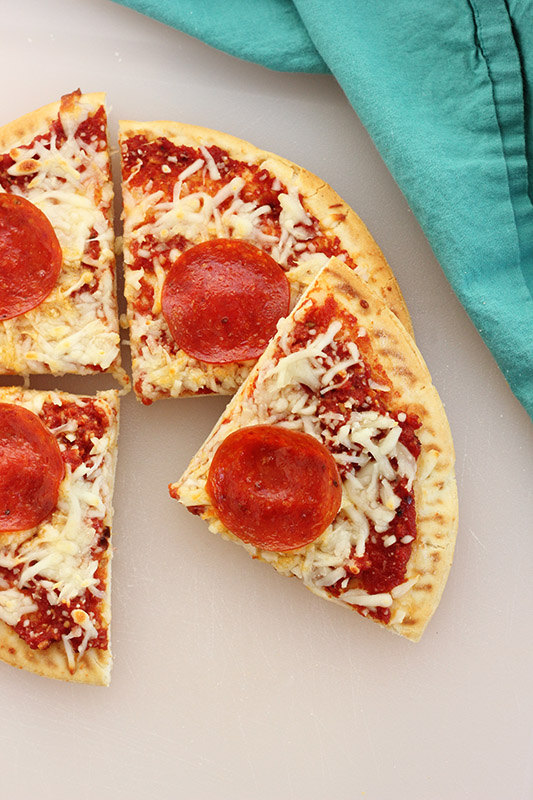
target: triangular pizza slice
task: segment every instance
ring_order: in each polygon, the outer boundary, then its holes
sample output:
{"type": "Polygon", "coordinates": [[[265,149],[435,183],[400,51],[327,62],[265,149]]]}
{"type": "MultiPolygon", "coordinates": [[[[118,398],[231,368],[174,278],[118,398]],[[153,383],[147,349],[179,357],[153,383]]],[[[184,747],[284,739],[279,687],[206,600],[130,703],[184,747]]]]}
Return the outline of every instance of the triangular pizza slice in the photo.
{"type": "Polygon", "coordinates": [[[117,447],[119,401],[117,391],[99,392],[95,397],[3,387],[0,391],[0,660],[50,678],[102,685],[109,684],[111,665],[110,630],[111,528],[113,513],[112,499],[117,447]]]}
{"type": "Polygon", "coordinates": [[[169,487],[171,495],[208,522],[210,530],[244,546],[253,557],[265,561],[287,576],[297,576],[312,592],[350,608],[411,640],[418,640],[438,604],[451,565],[457,529],[457,506],[453,443],[444,410],[419,351],[397,318],[354,272],[338,260],[332,258],[310,286],[288,318],[279,321],[277,333],[180,480],[169,487]]]}
{"type": "Polygon", "coordinates": [[[111,177],[104,93],[82,94],[79,90],[63,96],[61,100],[30,113],[0,128],[0,374],[94,374],[110,371],[123,385],[129,381],[120,363],[120,343],[116,294],[113,219],[113,186],[111,177]]]}
{"type": "Polygon", "coordinates": [[[300,166],[225,133],[176,122],[123,122],[119,123],[123,181],[125,289],[130,336],[134,388],[139,399],[148,404],[158,398],[211,393],[234,394],[275,331],[276,321],[287,313],[307,285],[332,255],[342,260],[376,291],[410,330],[409,315],[393,273],[363,222],[329,185],[300,166]]]}

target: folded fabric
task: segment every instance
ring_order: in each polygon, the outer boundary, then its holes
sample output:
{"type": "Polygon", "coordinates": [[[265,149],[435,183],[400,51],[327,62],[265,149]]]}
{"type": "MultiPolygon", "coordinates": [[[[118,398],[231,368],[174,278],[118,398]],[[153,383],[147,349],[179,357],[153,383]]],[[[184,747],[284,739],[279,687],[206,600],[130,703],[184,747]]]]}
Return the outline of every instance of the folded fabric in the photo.
{"type": "Polygon", "coordinates": [[[514,393],[533,418],[533,109],[533,0],[452,0],[438,5],[431,0],[380,0],[379,4],[362,0],[254,0],[118,0],[233,55],[282,71],[333,72],[410,204],[452,286],[495,357],[514,393]]]}

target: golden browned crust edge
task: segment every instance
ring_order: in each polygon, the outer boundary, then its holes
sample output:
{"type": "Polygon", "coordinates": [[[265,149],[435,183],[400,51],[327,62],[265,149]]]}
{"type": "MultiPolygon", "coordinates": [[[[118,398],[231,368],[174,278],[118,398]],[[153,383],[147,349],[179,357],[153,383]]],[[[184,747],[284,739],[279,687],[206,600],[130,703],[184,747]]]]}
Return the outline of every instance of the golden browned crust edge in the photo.
{"type": "Polygon", "coordinates": [[[169,121],[137,122],[128,120],[119,122],[119,141],[141,134],[150,139],[165,137],[180,144],[197,147],[199,143],[218,146],[228,151],[235,158],[256,163],[268,162],[268,167],[284,184],[297,185],[308,209],[319,221],[325,230],[338,236],[342,246],[356,260],[361,275],[371,288],[376,291],[399,318],[409,333],[413,335],[411,319],[396,279],[382,252],[364,223],[348,204],[324,181],[309,171],[287,159],[261,149],[246,141],[229,134],[199,126],[169,121]]]}
{"type": "Polygon", "coordinates": [[[393,384],[390,410],[400,409],[418,416],[423,425],[417,432],[421,447],[415,484],[415,500],[417,512],[417,537],[407,569],[407,579],[418,577],[417,582],[408,593],[394,601],[391,611],[405,613],[404,620],[392,625],[394,630],[409,639],[418,640],[439,603],[452,562],[458,523],[458,505],[454,466],[455,458],[453,443],[447,417],[424,360],[411,337],[407,336],[396,318],[357,277],[347,273],[345,266],[333,259],[324,271],[324,286],[352,313],[356,315],[369,334],[377,361],[382,365],[393,384]]]}
{"type": "Polygon", "coordinates": [[[34,650],[18,637],[15,631],[2,621],[0,621],[0,659],[12,666],[32,672],[43,677],[72,682],[105,686],[109,685],[112,660],[111,651],[94,648],[88,648],[81,659],[77,661],[75,670],[72,674],[69,669],[64,647],[62,643],[56,642],[45,650],[34,650]]]}
{"type": "Polygon", "coordinates": [[[307,207],[319,220],[324,218],[340,201],[341,205],[336,211],[338,219],[332,230],[358,265],[358,273],[370,289],[377,293],[403,324],[409,334],[413,336],[412,322],[398,283],[383,253],[364,223],[351,207],[350,208],[328,184],[323,184],[320,190],[307,198],[307,207]]]}
{"type": "MultiPolygon", "coordinates": [[[[415,499],[417,510],[417,537],[406,571],[406,580],[416,579],[414,586],[401,597],[394,599],[391,609],[392,622],[385,627],[415,642],[419,639],[438,605],[451,567],[457,531],[458,510],[454,466],[454,448],[446,415],[425,363],[415,344],[396,317],[354,272],[336,259],[331,259],[308,289],[293,313],[309,298],[319,302],[330,292],[367,329],[377,361],[383,365],[393,385],[390,407],[419,415],[422,425],[418,432],[421,448],[415,484],[415,499]]],[[[225,437],[239,426],[239,416],[252,396],[257,376],[277,345],[275,337],[223,414],[181,478],[169,487],[172,496],[183,502],[180,497],[181,488],[189,478],[196,481],[206,475],[214,451],[225,437]]],[[[211,506],[207,506],[200,516],[212,523],[217,516],[211,506]]],[[[239,541],[217,521],[212,529],[235,541],[239,541]]],[[[253,424],[253,419],[248,418],[246,424],[253,424]]]]}
{"type": "MultiPolygon", "coordinates": [[[[0,620],[0,660],[15,667],[52,679],[103,686],[108,686],[110,682],[112,662],[112,655],[110,643],[107,649],[88,648],[76,664],[74,672],[70,671],[64,647],[61,642],[54,643],[46,650],[36,650],[31,648],[20,638],[12,627],[0,620]]],[[[116,389],[98,392],[95,397],[109,406],[111,413],[110,431],[114,432],[111,443],[112,463],[109,472],[107,485],[110,499],[112,498],[117,455],[117,444],[119,417],[119,393],[116,389]]],[[[111,542],[104,558],[106,573],[106,594],[102,601],[101,611],[103,620],[107,623],[109,637],[111,620],[111,571],[112,547],[111,542]]],[[[39,394],[47,393],[13,387],[0,388],[0,401],[5,402],[16,402],[17,398],[28,392],[39,394]]],[[[107,508],[105,522],[112,530],[113,506],[107,508]]],[[[58,391],[53,393],[66,400],[74,396],[69,393],[58,391]]]]}
{"type": "MultiPolygon", "coordinates": [[[[61,99],[30,112],[0,127],[0,152],[8,152],[14,148],[28,144],[37,136],[48,132],[51,123],[57,118],[63,101],[65,107],[80,111],[83,107],[88,107],[91,113],[97,111],[100,106],[106,106],[106,92],[79,94],[75,91],[65,95],[61,99]]],[[[2,345],[9,348],[4,355],[4,363],[0,363],[0,375],[20,375],[39,374],[40,370],[20,368],[13,364],[19,357],[17,349],[18,340],[16,336],[11,339],[4,334],[2,345]]],[[[117,356],[105,371],[112,375],[126,390],[130,390],[130,380],[121,362],[120,347],[117,356]]],[[[114,305],[116,312],[116,333],[119,334],[118,303],[115,258],[109,266],[113,274],[114,305]]],[[[81,365],[78,370],[71,374],[95,374],[95,370],[81,365]]],[[[108,214],[110,227],[113,232],[113,202],[108,214]]],[[[61,375],[65,373],[42,369],[42,373],[61,375]]],[[[112,161],[109,151],[109,134],[106,130],[108,142],[108,153],[110,166],[112,161]]],[[[112,176],[110,180],[112,186],[112,176]]]]}
{"type": "MultiPolygon", "coordinates": [[[[57,118],[61,104],[60,101],[55,101],[7,123],[0,128],[0,151],[8,151],[14,147],[29,143],[35,136],[47,132],[51,123],[57,118]]],[[[80,101],[90,106],[96,111],[100,105],[105,105],[106,94],[102,92],[81,94],[80,101]]]]}

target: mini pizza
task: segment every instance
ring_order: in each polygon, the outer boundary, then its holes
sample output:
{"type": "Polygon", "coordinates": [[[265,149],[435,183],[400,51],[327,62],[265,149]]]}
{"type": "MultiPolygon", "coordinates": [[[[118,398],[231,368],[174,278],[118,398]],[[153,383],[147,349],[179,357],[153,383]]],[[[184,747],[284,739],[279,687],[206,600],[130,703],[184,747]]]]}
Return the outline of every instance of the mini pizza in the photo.
{"type": "Polygon", "coordinates": [[[93,398],[64,393],[5,388],[0,390],[0,660],[50,678],[102,685],[109,684],[111,665],[109,631],[111,611],[110,604],[112,499],[115,467],[119,404],[117,391],[100,392],[93,398]]]}
{"type": "Polygon", "coordinates": [[[326,183],[297,165],[229,135],[199,127],[170,122],[120,122],[120,136],[123,181],[125,286],[135,393],[146,404],[158,398],[216,393],[233,395],[273,335],[278,318],[284,317],[319,269],[333,256],[340,258],[376,291],[411,331],[409,316],[395,279],[385,259],[363,222],[326,183]]]}
{"type": "Polygon", "coordinates": [[[104,93],[85,94],[75,91],[61,99],[0,128],[0,373],[26,375],[41,373],[64,374],[88,374],[109,371],[124,385],[128,380],[120,364],[120,343],[115,282],[114,234],[112,221],[113,187],[111,179],[104,93]]]}
{"type": "Polygon", "coordinates": [[[451,565],[457,528],[457,506],[453,446],[446,416],[423,359],[404,327],[355,271],[333,258],[310,285],[289,317],[279,321],[277,333],[180,480],[169,487],[171,495],[208,522],[210,530],[244,546],[251,555],[266,562],[285,575],[298,577],[316,594],[343,605],[412,640],[418,640],[438,604],[451,565]]]}

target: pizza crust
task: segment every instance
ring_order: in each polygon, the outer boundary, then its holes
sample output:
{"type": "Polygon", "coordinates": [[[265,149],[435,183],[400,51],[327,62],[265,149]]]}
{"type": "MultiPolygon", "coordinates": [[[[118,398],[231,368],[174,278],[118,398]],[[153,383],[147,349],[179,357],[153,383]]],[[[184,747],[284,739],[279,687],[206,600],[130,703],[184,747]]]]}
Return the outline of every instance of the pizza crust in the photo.
{"type": "MultiPolygon", "coordinates": [[[[15,120],[9,122],[0,128],[0,151],[5,152],[33,140],[37,136],[47,133],[51,125],[57,118],[61,105],[61,101],[57,101],[27,113],[15,120]]],[[[92,112],[96,111],[101,105],[105,105],[106,96],[103,92],[81,94],[80,102],[92,112]]]]}
{"type": "MultiPolygon", "coordinates": [[[[105,576],[106,592],[99,605],[99,611],[108,633],[108,649],[88,647],[81,657],[76,657],[74,668],[70,667],[65,648],[61,641],[52,643],[48,648],[41,650],[32,648],[18,636],[15,629],[0,619],[0,660],[19,668],[35,673],[44,677],[73,682],[108,686],[110,681],[112,662],[112,655],[110,643],[111,603],[111,574],[112,546],[111,541],[101,559],[105,576]]],[[[113,518],[112,500],[116,467],[119,412],[119,393],[115,390],[97,392],[95,398],[101,407],[105,409],[109,416],[109,426],[106,431],[109,439],[108,451],[100,468],[103,476],[100,501],[104,503],[106,513],[101,523],[111,530],[113,518]]],[[[49,393],[10,387],[0,389],[0,402],[17,403],[32,395],[46,395],[49,400],[49,393]]],[[[8,539],[19,540],[16,532],[0,534],[0,547],[8,539]]],[[[75,396],[62,392],[54,392],[50,395],[60,399],[72,400],[75,396]]]]}
{"type": "MultiPolygon", "coordinates": [[[[307,302],[320,305],[329,294],[365,327],[372,343],[374,363],[381,364],[393,385],[387,406],[388,410],[416,414],[423,424],[417,433],[421,446],[414,485],[416,509],[417,535],[406,571],[405,593],[394,598],[391,608],[391,620],[387,628],[413,641],[418,640],[438,605],[451,567],[457,531],[458,510],[454,466],[454,448],[446,415],[425,363],[415,344],[396,317],[354,272],[336,259],[331,259],[304,295],[291,317],[307,302]]],[[[259,377],[270,369],[279,334],[271,342],[242,387],[232,400],[180,480],[170,486],[170,493],[187,507],[195,507],[195,512],[208,522],[210,530],[245,547],[252,556],[266,561],[284,574],[292,574],[297,558],[304,552],[279,554],[267,553],[245,544],[224,527],[218,519],[205,488],[208,471],[214,453],[223,439],[236,429],[258,423],[256,388],[259,377]]],[[[332,597],[322,590],[315,590],[322,597],[344,605],[343,601],[332,597]]]]}
{"type": "MultiPolygon", "coordinates": [[[[79,124],[105,104],[105,92],[83,94],[73,92],[54,102],[0,127],[0,153],[9,153],[15,162],[2,177],[12,177],[7,190],[21,194],[47,216],[58,238],[63,256],[63,264],[54,288],[39,305],[16,317],[0,321],[0,374],[90,374],[109,372],[125,387],[130,381],[121,364],[115,269],[113,218],[113,186],[110,173],[109,148],[99,150],[96,158],[85,155],[74,134],[79,124]],[[61,112],[72,137],[58,150],[46,146],[46,151],[32,159],[25,149],[37,137],[47,134],[61,112]],[[99,244],[99,256],[90,255],[90,244],[95,238],[99,244]],[[17,185],[17,178],[31,177],[26,184],[17,185]]],[[[99,134],[107,143],[107,130],[99,134]]]]}
{"type": "Polygon", "coordinates": [[[149,140],[165,137],[174,142],[196,148],[200,143],[206,146],[217,146],[227,151],[232,158],[256,164],[262,164],[288,186],[296,185],[306,202],[306,206],[324,228],[338,236],[342,245],[360,265],[361,276],[394,312],[412,336],[413,330],[409,313],[396,279],[383,254],[364,223],[348,204],[324,181],[309,171],[287,159],[261,149],[246,141],[232,135],[200,126],[168,121],[141,122],[121,121],[119,127],[121,140],[140,134],[145,135],[149,140]]]}
{"type": "Polygon", "coordinates": [[[399,618],[405,613],[403,620],[391,625],[394,630],[409,639],[418,640],[440,600],[452,562],[458,523],[458,504],[454,465],[455,456],[451,432],[442,404],[422,356],[412,339],[407,336],[394,315],[370,293],[364,283],[351,276],[347,276],[344,266],[332,260],[324,272],[324,285],[366,327],[373,342],[376,361],[382,365],[395,387],[390,410],[400,409],[417,415],[423,423],[417,434],[422,447],[414,486],[417,515],[417,535],[406,573],[406,580],[417,578],[417,582],[408,593],[394,601],[391,612],[399,618]]]}
{"type": "MultiPolygon", "coordinates": [[[[228,134],[198,126],[166,121],[144,122],[120,121],[119,138],[122,145],[130,138],[140,135],[150,142],[164,137],[176,145],[194,148],[216,146],[227,152],[231,158],[265,169],[302,200],[303,209],[318,221],[321,231],[331,239],[336,236],[341,247],[357,264],[356,271],[393,311],[412,336],[413,330],[408,311],[397,282],[383,254],[362,221],[335,191],[321,179],[294,163],[228,134]]],[[[133,307],[138,299],[140,270],[130,269],[131,258],[129,251],[135,230],[142,226],[142,210],[147,194],[137,187],[130,188],[124,179],[124,246],[126,289],[135,386],[138,396],[149,402],[159,397],[195,395],[201,393],[233,394],[251,367],[246,363],[217,365],[205,364],[189,357],[182,351],[169,355],[164,346],[157,345],[158,337],[168,335],[166,324],[157,310],[164,274],[155,270],[142,276],[153,292],[157,324],[146,320],[133,307]],[[146,345],[147,338],[153,342],[152,348],[146,345]]],[[[328,258],[320,252],[316,258],[298,260],[298,266],[287,271],[294,303],[328,258]]],[[[206,231],[201,240],[214,237],[206,231]]],[[[155,206],[151,206],[149,212],[153,218],[155,206]]]]}
{"type": "Polygon", "coordinates": [[[13,666],[49,678],[72,682],[106,686],[110,683],[112,657],[110,649],[105,650],[94,648],[88,648],[81,658],[77,660],[75,671],[70,671],[63,643],[55,642],[45,650],[36,650],[31,648],[22,640],[18,636],[12,628],[0,620],[0,659],[13,666]]]}

